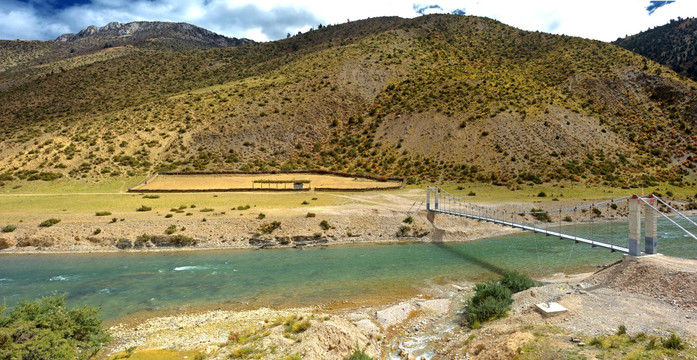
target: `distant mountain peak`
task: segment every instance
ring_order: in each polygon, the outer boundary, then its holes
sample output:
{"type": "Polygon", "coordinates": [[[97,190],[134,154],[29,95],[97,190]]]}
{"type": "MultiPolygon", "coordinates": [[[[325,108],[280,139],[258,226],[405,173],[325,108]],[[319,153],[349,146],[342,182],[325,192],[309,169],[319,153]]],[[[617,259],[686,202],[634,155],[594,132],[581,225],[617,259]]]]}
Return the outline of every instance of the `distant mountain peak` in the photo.
{"type": "Polygon", "coordinates": [[[130,38],[133,41],[162,38],[174,39],[199,43],[204,47],[223,47],[240,45],[254,42],[248,39],[230,38],[191,24],[185,23],[139,21],[127,23],[111,22],[104,26],[100,27],[92,25],[76,33],[70,33],[64,34],[55,39],[54,41],[63,43],[85,41],[93,39],[104,40],[125,40],[130,38]]]}

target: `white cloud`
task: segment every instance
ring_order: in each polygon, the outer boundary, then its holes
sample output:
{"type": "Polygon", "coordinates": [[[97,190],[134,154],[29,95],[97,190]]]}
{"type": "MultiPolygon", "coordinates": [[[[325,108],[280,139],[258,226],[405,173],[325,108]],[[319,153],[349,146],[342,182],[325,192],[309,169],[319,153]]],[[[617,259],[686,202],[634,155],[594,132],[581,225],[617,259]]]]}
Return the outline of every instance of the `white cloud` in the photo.
{"type": "Polygon", "coordinates": [[[76,32],[90,25],[102,26],[112,21],[126,22],[135,21],[165,21],[188,22],[228,36],[247,37],[260,41],[274,40],[320,24],[335,24],[372,17],[385,16],[418,17],[414,5],[433,6],[428,12],[439,12],[437,6],[447,13],[463,8],[467,15],[486,16],[525,30],[536,30],[610,41],[627,34],[632,34],[666,23],[672,18],[697,16],[697,1],[680,0],[659,8],[650,16],[646,10],[650,0],[588,0],[584,1],[552,0],[497,0],[371,1],[361,0],[334,2],[323,0],[153,0],[92,0],[89,4],[77,5],[60,10],[49,11],[37,1],[23,2],[15,0],[4,0],[0,12],[0,39],[52,39],[66,32],[76,32]]]}

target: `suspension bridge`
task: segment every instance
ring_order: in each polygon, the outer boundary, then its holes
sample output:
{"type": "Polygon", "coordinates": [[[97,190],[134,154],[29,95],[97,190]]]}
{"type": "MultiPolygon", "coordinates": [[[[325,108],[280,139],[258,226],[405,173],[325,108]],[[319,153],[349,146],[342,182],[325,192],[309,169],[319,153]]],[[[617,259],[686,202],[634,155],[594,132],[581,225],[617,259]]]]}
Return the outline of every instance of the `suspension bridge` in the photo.
{"type": "Polygon", "coordinates": [[[591,204],[552,210],[533,209],[529,211],[508,210],[477,205],[455,196],[437,186],[427,187],[426,196],[426,211],[493,223],[551,236],[617,252],[634,256],[639,256],[643,254],[656,254],[658,241],[657,230],[657,220],[659,215],[697,241],[697,237],[673,219],[680,218],[697,227],[696,223],[660,198],[652,194],[645,196],[633,195],[591,204]],[[571,233],[568,228],[561,225],[562,219],[566,221],[573,221],[571,217],[565,214],[589,213],[588,217],[599,216],[601,208],[606,207],[615,209],[626,204],[627,209],[628,227],[628,238],[626,247],[611,243],[609,238],[589,236],[580,236],[575,232],[571,233]],[[547,225],[551,222],[551,216],[558,216],[560,226],[556,232],[547,225]],[[644,215],[644,250],[640,249],[641,239],[641,220],[642,206],[644,215]],[[519,221],[528,215],[537,220],[527,224],[519,221]],[[674,215],[669,217],[666,212],[674,215]]]}

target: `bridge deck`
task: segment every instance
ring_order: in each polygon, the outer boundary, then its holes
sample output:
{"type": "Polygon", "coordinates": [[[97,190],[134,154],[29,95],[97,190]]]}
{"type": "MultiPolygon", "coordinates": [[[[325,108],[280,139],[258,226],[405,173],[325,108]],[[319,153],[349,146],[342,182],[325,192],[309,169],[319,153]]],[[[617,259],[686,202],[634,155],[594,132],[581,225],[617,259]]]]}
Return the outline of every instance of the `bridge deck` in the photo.
{"type": "Polygon", "coordinates": [[[480,220],[521,229],[551,236],[559,237],[561,239],[571,240],[580,243],[591,245],[593,247],[599,247],[608,249],[614,252],[619,252],[627,254],[629,253],[629,249],[627,248],[579,237],[552,231],[549,230],[503,220],[464,213],[439,209],[430,209],[430,211],[436,212],[478,220],[480,220]]]}

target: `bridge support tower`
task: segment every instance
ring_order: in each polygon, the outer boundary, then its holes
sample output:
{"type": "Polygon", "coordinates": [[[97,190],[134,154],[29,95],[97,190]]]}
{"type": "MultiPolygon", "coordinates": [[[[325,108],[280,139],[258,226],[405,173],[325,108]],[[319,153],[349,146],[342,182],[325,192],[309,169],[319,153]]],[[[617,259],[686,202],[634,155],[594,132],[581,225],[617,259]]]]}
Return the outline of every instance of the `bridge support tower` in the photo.
{"type": "Polygon", "coordinates": [[[628,243],[629,255],[636,256],[640,256],[641,254],[640,246],[641,228],[641,207],[642,201],[635,195],[628,199],[628,218],[629,230],[628,243]]]}
{"type": "Polygon", "coordinates": [[[649,195],[648,199],[645,199],[646,203],[644,204],[645,212],[644,234],[645,238],[645,254],[657,254],[657,213],[650,207],[656,208],[657,203],[657,199],[653,195],[649,195]]]}

